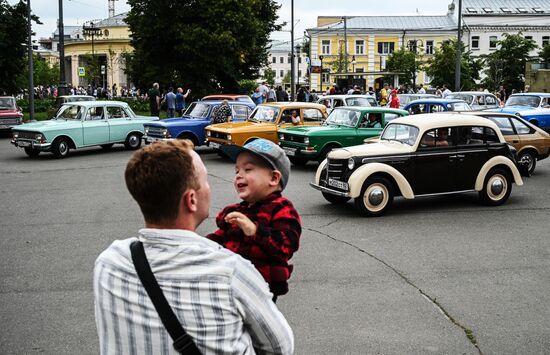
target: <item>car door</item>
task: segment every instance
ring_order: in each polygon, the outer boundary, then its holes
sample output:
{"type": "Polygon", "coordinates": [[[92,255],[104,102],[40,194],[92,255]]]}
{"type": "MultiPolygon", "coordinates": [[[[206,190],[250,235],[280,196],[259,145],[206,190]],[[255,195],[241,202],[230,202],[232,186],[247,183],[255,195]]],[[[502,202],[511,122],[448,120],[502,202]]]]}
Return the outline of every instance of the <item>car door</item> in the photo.
{"type": "Polygon", "coordinates": [[[484,127],[470,126],[456,127],[457,137],[457,151],[455,160],[456,166],[455,184],[458,191],[465,190],[473,190],[475,186],[475,182],[480,169],[489,158],[489,154],[486,142],[484,136],[484,127]]]}
{"type": "Polygon", "coordinates": [[[450,127],[444,127],[426,131],[421,138],[414,159],[414,177],[411,186],[415,195],[431,194],[455,191],[454,184],[455,184],[456,166],[455,162],[456,148],[453,138],[455,134],[454,129],[450,127]],[[447,136],[445,139],[445,132],[447,136]]]}
{"type": "Polygon", "coordinates": [[[536,131],[522,122],[518,119],[514,117],[510,117],[511,120],[516,132],[520,142],[520,147],[531,146],[537,147],[537,150],[540,146],[544,146],[545,137],[535,134],[536,131]]]}
{"type": "Polygon", "coordinates": [[[109,124],[104,114],[104,106],[92,106],[88,108],[84,120],[82,121],[83,131],[83,144],[86,145],[105,144],[110,142],[109,135],[109,124]]]}
{"type": "Polygon", "coordinates": [[[353,137],[355,145],[363,144],[365,139],[378,136],[381,134],[382,128],[384,125],[384,119],[383,117],[384,113],[376,112],[377,113],[370,112],[372,113],[364,113],[360,120],[358,125],[355,131],[356,131],[355,137],[353,137]],[[375,121],[379,122],[381,127],[380,128],[376,127],[368,127],[369,119],[370,114],[375,117],[375,121]]]}
{"type": "Polygon", "coordinates": [[[107,119],[109,123],[109,134],[111,142],[121,142],[125,140],[127,135],[131,129],[132,123],[131,119],[123,108],[119,106],[111,106],[107,105],[106,108],[107,119]]]}

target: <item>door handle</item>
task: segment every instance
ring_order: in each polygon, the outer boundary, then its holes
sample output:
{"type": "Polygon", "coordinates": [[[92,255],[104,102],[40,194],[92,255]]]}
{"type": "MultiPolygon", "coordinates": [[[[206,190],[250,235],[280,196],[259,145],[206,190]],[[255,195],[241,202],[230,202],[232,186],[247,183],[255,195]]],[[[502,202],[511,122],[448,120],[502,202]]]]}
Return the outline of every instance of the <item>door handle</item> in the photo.
{"type": "Polygon", "coordinates": [[[518,142],[520,141],[516,140],[511,141],[514,143],[520,143],[518,142]]]}
{"type": "Polygon", "coordinates": [[[457,158],[459,157],[456,155],[452,155],[450,156],[449,157],[449,161],[453,161],[457,158]]]}

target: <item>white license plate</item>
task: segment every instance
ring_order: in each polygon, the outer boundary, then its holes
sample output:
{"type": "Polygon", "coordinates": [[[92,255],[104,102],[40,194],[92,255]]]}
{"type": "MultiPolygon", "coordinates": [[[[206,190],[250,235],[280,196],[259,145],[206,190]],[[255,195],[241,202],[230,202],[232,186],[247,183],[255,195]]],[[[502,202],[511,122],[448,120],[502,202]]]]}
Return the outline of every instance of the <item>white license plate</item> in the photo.
{"type": "Polygon", "coordinates": [[[31,146],[31,142],[25,141],[19,141],[18,144],[19,147],[27,147],[31,146]]]}
{"type": "Polygon", "coordinates": [[[283,147],[283,149],[286,154],[286,155],[291,156],[295,156],[296,153],[296,149],[294,148],[283,147]]]}
{"type": "Polygon", "coordinates": [[[160,138],[148,137],[147,136],[146,141],[149,143],[161,140],[160,138]]]}
{"type": "Polygon", "coordinates": [[[211,148],[218,149],[220,148],[220,144],[215,142],[210,142],[209,145],[211,148]]]}
{"type": "Polygon", "coordinates": [[[344,190],[348,190],[348,183],[336,180],[329,178],[328,181],[328,185],[334,187],[344,190]]]}

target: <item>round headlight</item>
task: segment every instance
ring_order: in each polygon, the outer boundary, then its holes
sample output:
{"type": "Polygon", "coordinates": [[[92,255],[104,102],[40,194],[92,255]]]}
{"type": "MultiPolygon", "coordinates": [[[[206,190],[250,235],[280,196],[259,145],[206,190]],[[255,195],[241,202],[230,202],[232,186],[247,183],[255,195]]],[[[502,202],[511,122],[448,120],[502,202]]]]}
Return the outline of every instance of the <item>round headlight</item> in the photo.
{"type": "Polygon", "coordinates": [[[232,138],[231,134],[228,134],[227,136],[227,140],[231,141],[232,139],[232,138]]]}
{"type": "Polygon", "coordinates": [[[309,143],[309,137],[305,137],[304,140],[304,144],[308,145],[309,143]]]}
{"type": "Polygon", "coordinates": [[[349,170],[353,170],[355,166],[355,162],[353,158],[349,158],[348,161],[348,168],[349,170]]]}
{"type": "Polygon", "coordinates": [[[12,135],[14,139],[17,139],[19,134],[18,132],[13,132],[12,135]]]}
{"type": "Polygon", "coordinates": [[[149,132],[149,127],[146,126],[144,129],[144,133],[147,135],[149,132]]]}
{"type": "Polygon", "coordinates": [[[211,135],[211,131],[207,130],[206,133],[206,134],[209,138],[211,135]]]}
{"type": "Polygon", "coordinates": [[[44,137],[43,135],[39,133],[40,134],[36,134],[35,136],[35,140],[40,141],[41,141],[45,138],[44,137]]]}
{"type": "Polygon", "coordinates": [[[284,140],[284,134],[282,133],[279,134],[279,139],[282,140],[284,140]]]}

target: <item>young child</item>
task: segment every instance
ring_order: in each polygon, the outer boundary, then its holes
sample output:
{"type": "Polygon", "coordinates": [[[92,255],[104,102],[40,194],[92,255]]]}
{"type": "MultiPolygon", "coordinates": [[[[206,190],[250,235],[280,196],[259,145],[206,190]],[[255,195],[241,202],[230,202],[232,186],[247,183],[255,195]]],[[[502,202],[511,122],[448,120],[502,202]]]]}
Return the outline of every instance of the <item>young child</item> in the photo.
{"type": "Polygon", "coordinates": [[[280,195],[288,182],[290,173],[290,163],[288,158],[280,147],[272,142],[264,139],[256,139],[243,147],[232,145],[222,147],[223,152],[235,161],[235,171],[234,186],[242,202],[225,207],[217,216],[216,223],[219,229],[207,237],[251,261],[269,285],[271,291],[274,295],[273,299],[275,302],[278,296],[288,293],[288,281],[293,268],[287,262],[298,249],[301,232],[300,217],[290,201],[280,195]]]}

